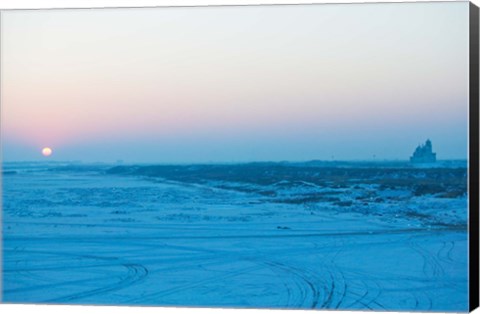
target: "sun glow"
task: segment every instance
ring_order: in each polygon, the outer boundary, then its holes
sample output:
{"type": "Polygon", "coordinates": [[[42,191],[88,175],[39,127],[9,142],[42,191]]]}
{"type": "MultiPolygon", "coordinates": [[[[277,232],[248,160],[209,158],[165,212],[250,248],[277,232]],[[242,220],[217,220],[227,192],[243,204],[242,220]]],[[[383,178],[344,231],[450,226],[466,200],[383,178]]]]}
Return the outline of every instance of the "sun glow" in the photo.
{"type": "Polygon", "coordinates": [[[50,156],[52,153],[52,149],[48,147],[46,147],[42,149],[42,155],[46,157],[50,156]]]}

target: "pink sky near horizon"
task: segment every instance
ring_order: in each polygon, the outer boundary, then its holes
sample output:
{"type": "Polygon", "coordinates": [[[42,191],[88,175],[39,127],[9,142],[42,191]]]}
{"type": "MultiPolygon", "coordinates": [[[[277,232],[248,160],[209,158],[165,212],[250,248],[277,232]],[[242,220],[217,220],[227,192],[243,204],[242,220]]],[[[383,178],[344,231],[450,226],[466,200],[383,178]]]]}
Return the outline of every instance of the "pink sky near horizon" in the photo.
{"type": "MultiPolygon", "coordinates": [[[[78,145],[94,151],[102,149],[102,143],[130,141],[141,151],[156,142],[180,140],[210,143],[231,138],[243,143],[256,136],[273,141],[280,139],[275,145],[292,145],[303,137],[317,137],[320,144],[329,137],[350,132],[372,138],[371,151],[390,144],[404,128],[413,128],[405,142],[414,145],[430,136],[453,157],[464,156],[466,149],[468,106],[468,3],[411,4],[291,6],[85,10],[17,11],[2,13],[2,141],[9,143],[10,159],[23,158],[15,150],[15,145],[37,149],[47,146],[60,150],[78,145]],[[379,130],[384,134],[374,139],[379,130]]],[[[310,159],[315,153],[298,153],[310,159]]]]}

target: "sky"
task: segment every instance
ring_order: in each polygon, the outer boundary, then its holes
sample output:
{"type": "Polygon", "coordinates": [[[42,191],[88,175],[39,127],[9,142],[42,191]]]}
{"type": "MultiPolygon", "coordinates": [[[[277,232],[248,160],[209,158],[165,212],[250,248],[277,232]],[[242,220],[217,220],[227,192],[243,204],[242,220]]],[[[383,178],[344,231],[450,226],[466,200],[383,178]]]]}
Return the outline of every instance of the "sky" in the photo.
{"type": "Polygon", "coordinates": [[[416,3],[195,7],[114,9],[3,11],[1,18],[1,129],[2,155],[4,161],[48,160],[111,161],[162,163],[333,160],[407,160],[419,143],[431,138],[438,159],[467,159],[468,140],[468,2],[416,3]],[[53,153],[49,158],[41,155],[43,147],[52,147],[53,153]]]}

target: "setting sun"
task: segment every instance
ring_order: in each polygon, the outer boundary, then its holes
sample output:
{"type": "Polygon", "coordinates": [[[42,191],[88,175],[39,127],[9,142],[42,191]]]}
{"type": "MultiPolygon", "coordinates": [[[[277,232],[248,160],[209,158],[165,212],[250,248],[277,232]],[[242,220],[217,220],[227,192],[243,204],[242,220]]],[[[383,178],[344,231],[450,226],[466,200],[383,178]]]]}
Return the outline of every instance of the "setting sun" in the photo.
{"type": "Polygon", "coordinates": [[[47,157],[51,155],[52,153],[52,149],[48,147],[46,147],[42,149],[42,152],[43,156],[47,157]]]}

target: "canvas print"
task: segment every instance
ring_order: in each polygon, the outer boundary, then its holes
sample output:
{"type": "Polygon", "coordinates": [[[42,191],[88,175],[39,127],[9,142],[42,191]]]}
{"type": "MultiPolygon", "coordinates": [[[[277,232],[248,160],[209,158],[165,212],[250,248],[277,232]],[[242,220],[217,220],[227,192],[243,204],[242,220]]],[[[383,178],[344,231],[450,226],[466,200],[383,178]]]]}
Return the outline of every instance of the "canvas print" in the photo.
{"type": "Polygon", "coordinates": [[[2,282],[2,302],[23,303],[262,308],[460,312],[469,310],[468,283],[469,2],[463,2],[422,3],[176,7],[74,10],[14,10],[1,12],[2,282]]]}

